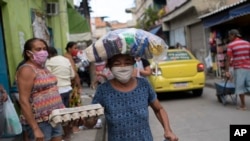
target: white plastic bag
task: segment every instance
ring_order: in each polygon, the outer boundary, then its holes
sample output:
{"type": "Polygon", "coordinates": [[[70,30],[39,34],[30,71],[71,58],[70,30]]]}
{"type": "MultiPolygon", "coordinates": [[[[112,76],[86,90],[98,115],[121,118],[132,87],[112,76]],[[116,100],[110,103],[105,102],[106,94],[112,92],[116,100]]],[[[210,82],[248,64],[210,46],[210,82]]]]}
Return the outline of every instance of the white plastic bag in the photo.
{"type": "Polygon", "coordinates": [[[210,51],[208,55],[205,59],[206,66],[208,69],[211,68],[213,65],[213,63],[211,54],[210,51]]]}
{"type": "Polygon", "coordinates": [[[4,127],[3,136],[5,137],[18,135],[22,133],[22,128],[19,118],[12,102],[9,96],[8,95],[8,99],[5,103],[4,101],[3,109],[4,123],[4,127]]]}

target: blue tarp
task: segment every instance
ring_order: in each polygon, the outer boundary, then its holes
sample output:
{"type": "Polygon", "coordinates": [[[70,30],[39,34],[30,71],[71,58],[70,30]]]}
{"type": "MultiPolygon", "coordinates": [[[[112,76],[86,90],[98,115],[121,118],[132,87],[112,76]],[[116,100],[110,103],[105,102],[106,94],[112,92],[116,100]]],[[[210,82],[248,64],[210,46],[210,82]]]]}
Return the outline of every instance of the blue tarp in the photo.
{"type": "Polygon", "coordinates": [[[149,31],[150,33],[155,34],[160,30],[161,26],[158,26],[154,28],[149,31]]]}
{"type": "Polygon", "coordinates": [[[204,26],[207,28],[212,26],[217,25],[222,23],[233,19],[244,15],[250,14],[250,4],[246,4],[244,5],[230,9],[227,9],[219,13],[208,17],[203,19],[202,21],[204,26]]]}
{"type": "Polygon", "coordinates": [[[240,7],[236,8],[235,8],[229,11],[231,12],[229,12],[230,18],[233,18],[248,14],[250,14],[250,4],[247,4],[240,7]]]}

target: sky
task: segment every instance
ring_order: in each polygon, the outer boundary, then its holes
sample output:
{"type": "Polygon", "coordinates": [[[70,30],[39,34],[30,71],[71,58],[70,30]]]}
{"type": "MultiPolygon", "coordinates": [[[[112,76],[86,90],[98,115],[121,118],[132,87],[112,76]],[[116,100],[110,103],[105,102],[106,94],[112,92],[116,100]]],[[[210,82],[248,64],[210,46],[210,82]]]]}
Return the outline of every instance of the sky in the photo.
{"type": "MultiPolygon", "coordinates": [[[[112,21],[116,20],[120,22],[127,22],[128,20],[132,20],[132,14],[129,14],[125,12],[125,9],[134,7],[134,0],[90,0],[89,3],[90,6],[93,12],[91,13],[91,17],[101,17],[106,16],[109,18],[105,18],[105,21],[112,21]]],[[[83,0],[74,0],[74,4],[76,5],[80,5],[78,4],[83,0]]]]}

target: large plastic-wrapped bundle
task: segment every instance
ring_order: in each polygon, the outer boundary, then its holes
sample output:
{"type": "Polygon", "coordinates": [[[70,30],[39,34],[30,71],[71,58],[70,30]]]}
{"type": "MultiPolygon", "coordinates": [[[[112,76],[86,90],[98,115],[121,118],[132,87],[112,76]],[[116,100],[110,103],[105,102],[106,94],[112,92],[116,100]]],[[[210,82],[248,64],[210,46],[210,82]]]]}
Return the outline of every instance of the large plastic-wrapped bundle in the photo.
{"type": "Polygon", "coordinates": [[[159,37],[146,31],[140,29],[130,28],[126,28],[124,29],[120,29],[108,32],[107,34],[98,40],[87,48],[81,53],[78,54],[78,57],[82,59],[86,59],[90,62],[99,62],[103,60],[105,60],[117,54],[129,54],[133,56],[139,56],[146,59],[154,59],[154,61],[159,61],[166,57],[166,51],[168,47],[166,43],[159,37]]]}

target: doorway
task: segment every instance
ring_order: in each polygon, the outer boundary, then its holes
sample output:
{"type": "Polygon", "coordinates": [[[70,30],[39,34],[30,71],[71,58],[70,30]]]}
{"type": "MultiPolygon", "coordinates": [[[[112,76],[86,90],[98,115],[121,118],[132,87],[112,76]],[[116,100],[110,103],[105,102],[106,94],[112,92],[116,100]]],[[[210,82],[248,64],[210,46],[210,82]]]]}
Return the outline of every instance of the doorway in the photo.
{"type": "Polygon", "coordinates": [[[0,9],[0,63],[1,61],[0,70],[0,84],[3,85],[8,94],[9,94],[10,90],[9,85],[10,87],[9,82],[10,84],[9,79],[8,68],[6,56],[6,50],[4,44],[4,40],[3,29],[1,8],[0,9]]]}

